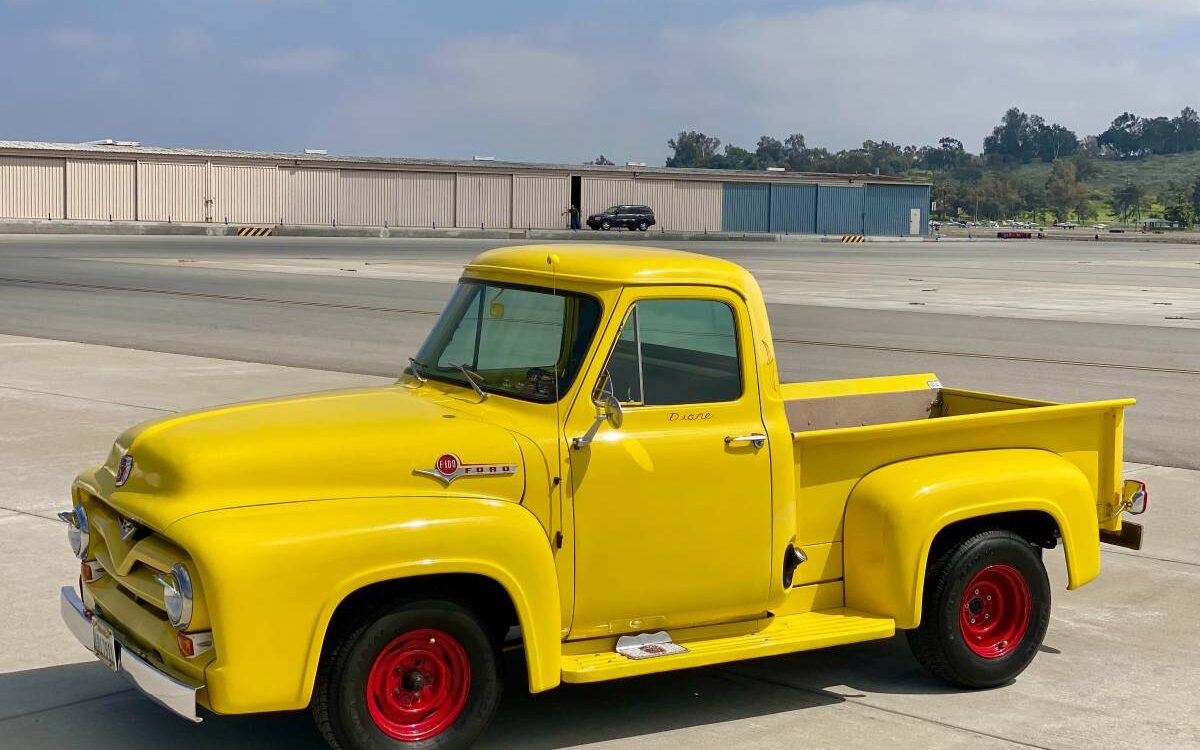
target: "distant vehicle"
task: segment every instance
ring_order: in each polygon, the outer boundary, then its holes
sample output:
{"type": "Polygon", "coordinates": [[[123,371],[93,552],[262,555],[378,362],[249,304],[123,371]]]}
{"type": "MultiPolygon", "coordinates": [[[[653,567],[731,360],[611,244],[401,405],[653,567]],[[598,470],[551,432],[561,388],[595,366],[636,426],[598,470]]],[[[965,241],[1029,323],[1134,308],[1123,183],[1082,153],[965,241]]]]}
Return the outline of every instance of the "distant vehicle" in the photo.
{"type": "Polygon", "coordinates": [[[965,221],[959,220],[953,220],[949,222],[952,225],[963,228],[967,228],[969,224],[965,221]]]}
{"type": "Polygon", "coordinates": [[[657,223],[652,209],[644,205],[623,204],[611,207],[602,212],[590,215],[587,219],[588,226],[594,230],[607,230],[619,227],[624,227],[630,230],[645,231],[651,226],[657,223]]]}
{"type": "Polygon", "coordinates": [[[1078,225],[1072,222],[1067,222],[1056,222],[1053,226],[1057,228],[1070,229],[1075,229],[1078,225]]]}
{"type": "Polygon", "coordinates": [[[1098,223],[1093,225],[1093,228],[1098,229],[1104,229],[1108,228],[1108,225],[1104,223],[1098,223]]]}
{"type": "Polygon", "coordinates": [[[942,225],[941,221],[933,220],[929,220],[928,224],[931,229],[940,229],[942,225]]]}
{"type": "Polygon", "coordinates": [[[990,228],[997,228],[1000,226],[998,222],[994,221],[991,221],[987,222],[986,226],[990,228]]]}
{"type": "Polygon", "coordinates": [[[1125,230],[1121,228],[1117,228],[1113,227],[1115,228],[1109,228],[1108,231],[1110,233],[1124,233],[1125,230]]]}

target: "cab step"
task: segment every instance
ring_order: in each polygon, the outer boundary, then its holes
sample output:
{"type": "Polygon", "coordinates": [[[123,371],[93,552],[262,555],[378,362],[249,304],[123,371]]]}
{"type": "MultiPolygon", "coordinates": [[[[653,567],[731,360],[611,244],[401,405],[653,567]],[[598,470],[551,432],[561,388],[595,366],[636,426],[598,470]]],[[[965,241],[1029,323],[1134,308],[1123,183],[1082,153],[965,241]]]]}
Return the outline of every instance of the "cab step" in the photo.
{"type": "Polygon", "coordinates": [[[685,652],[635,660],[611,650],[593,653],[565,654],[561,658],[562,680],[569,683],[587,683],[788,653],[891,637],[895,632],[894,620],[844,608],[838,608],[777,617],[773,618],[766,627],[753,633],[726,637],[693,640],[679,639],[673,642],[686,648],[685,652]]]}

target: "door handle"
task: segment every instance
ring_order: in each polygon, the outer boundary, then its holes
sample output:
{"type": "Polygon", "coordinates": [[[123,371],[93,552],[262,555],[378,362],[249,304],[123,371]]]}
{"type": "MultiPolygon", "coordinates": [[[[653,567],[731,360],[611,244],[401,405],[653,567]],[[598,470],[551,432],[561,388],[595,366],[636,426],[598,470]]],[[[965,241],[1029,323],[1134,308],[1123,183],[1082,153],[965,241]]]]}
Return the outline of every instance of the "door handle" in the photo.
{"type": "Polygon", "coordinates": [[[754,448],[758,449],[763,447],[767,440],[767,435],[760,433],[752,433],[752,434],[741,436],[727,436],[723,439],[726,445],[731,445],[739,443],[750,443],[754,448]]]}

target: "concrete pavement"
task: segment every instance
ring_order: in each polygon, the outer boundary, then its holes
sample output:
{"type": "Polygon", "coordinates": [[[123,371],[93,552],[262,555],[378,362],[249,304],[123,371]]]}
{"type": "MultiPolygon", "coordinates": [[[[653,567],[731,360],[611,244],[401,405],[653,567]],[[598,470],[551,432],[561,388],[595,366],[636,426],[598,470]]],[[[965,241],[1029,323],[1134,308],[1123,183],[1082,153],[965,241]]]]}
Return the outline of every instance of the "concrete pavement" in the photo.
{"type": "MultiPolygon", "coordinates": [[[[522,692],[519,661],[510,657],[506,696],[497,722],[478,747],[495,749],[626,748],[847,748],[887,746],[933,748],[1200,748],[1200,677],[1192,633],[1200,612],[1200,550],[1194,542],[1200,519],[1196,498],[1200,472],[1130,464],[1129,474],[1148,481],[1152,492],[1145,552],[1106,549],[1101,579],[1076,592],[1066,592],[1061,552],[1046,553],[1056,600],[1045,647],[1029,670],[1012,685],[985,692],[953,691],[921,673],[902,639],[603,684],[566,687],[535,697],[522,692]]],[[[210,717],[198,726],[173,718],[89,658],[58,621],[57,588],[72,582],[78,571],[53,512],[66,506],[69,481],[79,468],[102,459],[116,434],[131,422],[206,404],[323,388],[387,382],[384,378],[0,335],[0,466],[0,575],[7,601],[0,615],[0,747],[58,750],[87,744],[94,748],[322,748],[306,713],[245,717],[210,717]]]]}

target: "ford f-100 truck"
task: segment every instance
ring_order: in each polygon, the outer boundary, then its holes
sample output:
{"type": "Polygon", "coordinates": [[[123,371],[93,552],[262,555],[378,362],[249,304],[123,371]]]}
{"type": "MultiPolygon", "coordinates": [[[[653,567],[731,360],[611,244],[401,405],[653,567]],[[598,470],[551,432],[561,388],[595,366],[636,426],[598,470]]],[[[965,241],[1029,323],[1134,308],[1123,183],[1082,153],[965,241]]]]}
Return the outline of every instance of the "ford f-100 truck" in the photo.
{"type": "Polygon", "coordinates": [[[1101,541],[1140,547],[1141,529],[1121,516],[1146,509],[1146,487],[1121,480],[1124,400],[1060,404],[945,387],[933,374],[781,384],[765,303],[753,276],[732,262],[686,253],[631,246],[519,246],[485,252],[468,265],[443,314],[396,384],[230,405],[148,421],[119,435],[105,464],[78,475],[64,520],[81,567],[80,584],[61,589],[63,619],[85,647],[168,709],[199,722],[199,707],[222,715],[310,708],[330,745],[347,750],[467,747],[485,730],[502,692],[500,649],[520,642],[530,691],[887,638],[904,629],[915,656],[932,674],[957,686],[980,689],[1011,681],[1031,662],[1045,634],[1052,604],[1042,551],[1062,545],[1070,590],[1099,575],[1101,541]]]}

